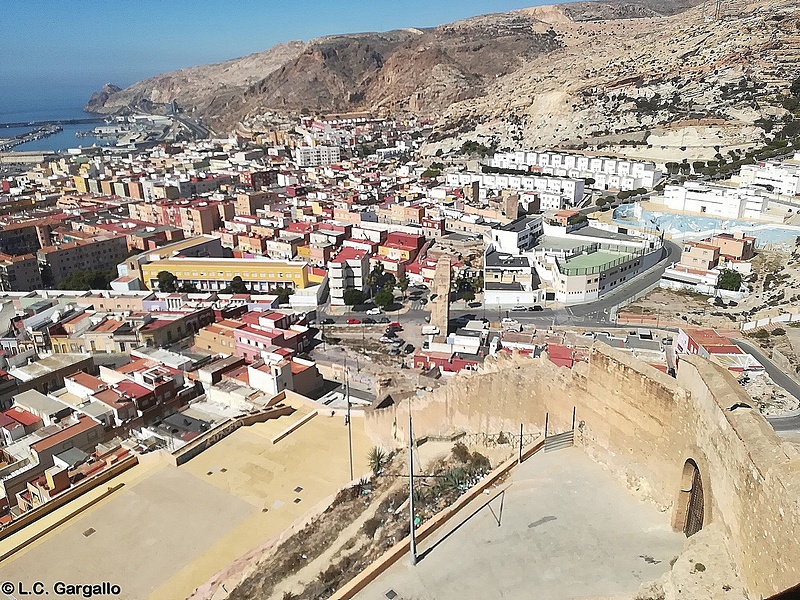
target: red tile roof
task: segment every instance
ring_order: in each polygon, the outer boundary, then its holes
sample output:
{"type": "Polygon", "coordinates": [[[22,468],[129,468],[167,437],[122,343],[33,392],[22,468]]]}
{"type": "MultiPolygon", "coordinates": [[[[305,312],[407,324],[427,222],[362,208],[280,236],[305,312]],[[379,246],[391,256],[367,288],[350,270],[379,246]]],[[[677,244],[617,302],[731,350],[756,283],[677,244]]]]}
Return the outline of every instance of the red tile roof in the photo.
{"type": "Polygon", "coordinates": [[[24,426],[31,426],[42,420],[34,414],[19,407],[12,407],[4,412],[3,414],[18,422],[24,426]]]}
{"type": "Polygon", "coordinates": [[[91,429],[99,426],[99,424],[88,416],[80,415],[78,423],[67,427],[37,442],[31,444],[31,449],[38,453],[47,450],[73,438],[91,429]]]}

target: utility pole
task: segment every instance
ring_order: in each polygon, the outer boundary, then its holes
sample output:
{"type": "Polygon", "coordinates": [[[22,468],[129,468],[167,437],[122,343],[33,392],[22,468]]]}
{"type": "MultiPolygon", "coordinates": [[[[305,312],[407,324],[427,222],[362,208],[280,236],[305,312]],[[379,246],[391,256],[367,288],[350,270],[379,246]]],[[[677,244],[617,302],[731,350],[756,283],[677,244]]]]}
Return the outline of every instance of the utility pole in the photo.
{"type": "Polygon", "coordinates": [[[409,467],[409,503],[410,525],[410,559],[412,567],[417,564],[415,525],[414,497],[413,468],[413,438],[412,417],[409,413],[409,455],[408,459],[409,467]]]}
{"type": "Polygon", "coordinates": [[[348,371],[346,369],[345,374],[345,386],[346,394],[347,412],[346,419],[348,431],[349,462],[350,481],[353,481],[354,477],[352,437],[351,420],[351,410],[350,391],[348,371]]]}

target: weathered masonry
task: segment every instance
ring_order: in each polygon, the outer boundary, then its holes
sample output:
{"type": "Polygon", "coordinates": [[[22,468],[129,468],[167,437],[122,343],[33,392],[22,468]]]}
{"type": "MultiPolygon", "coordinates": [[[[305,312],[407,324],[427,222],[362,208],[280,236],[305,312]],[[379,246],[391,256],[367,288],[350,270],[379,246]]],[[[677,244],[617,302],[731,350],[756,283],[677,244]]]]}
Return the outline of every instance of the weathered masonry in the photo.
{"type": "MultiPolygon", "coordinates": [[[[619,351],[598,343],[592,350],[589,364],[570,369],[556,367],[546,359],[510,357],[487,363],[481,372],[462,375],[432,393],[410,399],[416,435],[444,435],[458,431],[479,432],[516,431],[522,423],[527,430],[543,431],[546,418],[551,434],[572,429],[573,407],[577,416],[575,440],[587,453],[619,476],[633,492],[670,512],[673,527],[690,537],[711,522],[721,524],[744,587],[752,598],[766,598],[800,582],[800,454],[793,445],[783,444],[762,416],[750,407],[750,400],[732,375],[722,368],[699,357],[689,356],[682,362],[676,380],[619,351]]],[[[367,414],[368,428],[375,441],[389,445],[402,444],[410,400],[367,414]]]]}

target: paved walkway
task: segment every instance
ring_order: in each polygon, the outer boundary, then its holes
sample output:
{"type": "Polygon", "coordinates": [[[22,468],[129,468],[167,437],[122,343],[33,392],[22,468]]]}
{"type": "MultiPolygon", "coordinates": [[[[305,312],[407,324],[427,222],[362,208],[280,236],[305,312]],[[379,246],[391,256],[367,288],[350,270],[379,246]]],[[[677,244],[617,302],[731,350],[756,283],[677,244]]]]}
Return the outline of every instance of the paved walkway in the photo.
{"type": "Polygon", "coordinates": [[[521,599],[554,600],[632,594],[644,582],[654,580],[669,569],[671,560],[681,552],[685,539],[682,534],[672,532],[666,515],[632,497],[618,481],[578,449],[571,448],[546,454],[539,453],[515,470],[504,494],[502,486],[484,495],[462,511],[463,518],[455,518],[447,528],[423,544],[419,550],[423,557],[415,568],[403,558],[355,598],[359,600],[383,600],[389,596],[399,600],[449,600],[521,599]]]}

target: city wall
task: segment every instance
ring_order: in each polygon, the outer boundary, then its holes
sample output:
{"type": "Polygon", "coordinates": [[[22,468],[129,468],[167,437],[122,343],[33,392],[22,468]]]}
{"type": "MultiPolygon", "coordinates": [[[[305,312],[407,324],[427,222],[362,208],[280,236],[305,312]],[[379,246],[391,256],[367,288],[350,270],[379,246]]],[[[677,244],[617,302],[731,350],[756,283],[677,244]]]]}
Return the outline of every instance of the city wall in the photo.
{"type": "Polygon", "coordinates": [[[688,357],[682,362],[677,381],[624,353],[599,343],[593,347],[589,364],[579,364],[572,370],[555,366],[545,358],[531,359],[515,356],[489,361],[479,373],[460,375],[440,389],[366,414],[367,430],[376,442],[390,448],[406,443],[409,405],[414,419],[414,436],[445,435],[460,431],[473,433],[526,430],[543,432],[546,421],[549,435],[571,429],[575,410],[575,443],[624,481],[634,494],[649,501],[670,514],[673,527],[682,531],[688,504],[687,461],[693,461],[699,469],[703,490],[703,523],[722,522],[743,581],[752,598],[767,597],[800,582],[800,548],[793,536],[800,526],[800,457],[793,448],[782,444],[765,420],[748,406],[750,401],[733,376],[719,366],[697,357],[688,357]]]}

